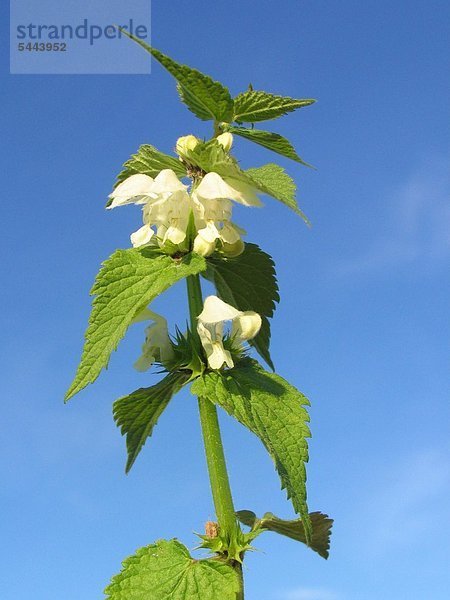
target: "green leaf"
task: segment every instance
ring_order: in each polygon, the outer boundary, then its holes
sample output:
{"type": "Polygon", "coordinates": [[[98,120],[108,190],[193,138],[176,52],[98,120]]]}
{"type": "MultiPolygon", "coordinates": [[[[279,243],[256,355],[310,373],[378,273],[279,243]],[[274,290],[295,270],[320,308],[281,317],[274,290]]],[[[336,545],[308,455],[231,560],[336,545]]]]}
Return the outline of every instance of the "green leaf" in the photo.
{"type": "Polygon", "coordinates": [[[179,178],[186,177],[186,170],[182,163],[176,158],[161,152],[149,144],[145,144],[140,146],[137,153],[133,155],[129,160],[124,163],[124,168],[118,176],[116,184],[117,185],[132,175],[139,173],[154,177],[163,169],[170,169],[174,171],[179,178]]]}
{"type": "Polygon", "coordinates": [[[126,468],[126,474],[130,470],[147,439],[151,434],[160,416],[167,406],[172,397],[180,390],[190,377],[189,372],[170,373],[163,379],[156,384],[148,388],[141,388],[130,394],[121,398],[114,402],[113,407],[114,420],[121,429],[122,435],[126,435],[126,441],[128,457],[126,468]]]}
{"type": "Polygon", "coordinates": [[[105,591],[108,600],[236,600],[240,585],[238,573],[233,567],[218,559],[213,558],[201,560],[196,560],[191,557],[187,548],[175,539],[169,541],[161,539],[154,544],[139,549],[136,554],[124,560],[122,572],[115,576],[105,591]]]}
{"type": "Polygon", "coordinates": [[[190,275],[199,273],[207,268],[205,259],[195,254],[190,254],[180,259],[174,259],[156,250],[147,247],[118,250],[107,260],[103,264],[90,293],[96,296],[94,300],[88,328],[85,335],[86,339],[80,363],[74,379],[66,395],[66,401],[90,383],[95,381],[103,368],[107,367],[111,353],[115,350],[135,316],[164,291],[178,281],[190,275]]]}
{"type": "Polygon", "coordinates": [[[187,157],[190,162],[206,172],[214,171],[222,177],[235,177],[233,178],[245,177],[237,162],[230,154],[225,151],[223,147],[215,138],[206,142],[200,142],[194,149],[187,152],[187,157]]]}
{"type": "MultiPolygon", "coordinates": [[[[305,530],[301,519],[291,520],[284,520],[280,519],[271,513],[267,513],[259,520],[252,511],[243,510],[236,513],[240,522],[253,529],[262,528],[288,537],[294,540],[307,544],[305,530]]],[[[331,530],[333,523],[333,519],[331,519],[325,514],[318,512],[314,512],[309,514],[312,529],[312,533],[309,547],[325,559],[329,556],[331,530]]]]}
{"type": "Polygon", "coordinates": [[[275,303],[279,301],[278,287],[273,259],[254,244],[245,244],[245,251],[236,258],[226,258],[216,254],[210,257],[207,262],[207,271],[202,274],[215,285],[218,294],[221,299],[241,311],[253,310],[261,315],[263,322],[260,333],[250,342],[269,365],[273,369],[269,351],[270,337],[270,326],[268,318],[272,317],[275,309],[275,303]]]}
{"type": "Polygon", "coordinates": [[[227,126],[227,131],[231,132],[281,155],[291,159],[304,165],[309,167],[311,166],[299,157],[290,141],[284,137],[276,133],[255,129],[250,129],[241,127],[227,126]]]}
{"type": "Polygon", "coordinates": [[[304,213],[299,208],[295,198],[296,190],[296,185],[292,178],[286,173],[282,167],[272,163],[256,168],[247,169],[245,173],[257,189],[266,194],[280,201],[299,215],[307,225],[310,225],[310,221],[304,213]]]}
{"type": "Polygon", "coordinates": [[[223,147],[215,139],[204,143],[199,143],[194,150],[188,152],[188,157],[191,162],[206,172],[217,172],[221,177],[229,179],[232,186],[233,179],[250,185],[260,192],[268,195],[282,202],[302,217],[305,222],[309,225],[309,220],[299,208],[295,198],[296,186],[292,178],[287,175],[282,167],[272,163],[256,168],[242,170],[235,159],[224,151],[223,147]]]}
{"type": "Polygon", "coordinates": [[[277,118],[282,116],[299,108],[315,103],[315,99],[296,99],[272,94],[268,92],[249,90],[238,95],[234,100],[234,115],[233,120],[240,123],[245,122],[258,122],[277,118]]]}
{"type": "Polygon", "coordinates": [[[259,437],[272,457],[281,480],[282,486],[291,500],[295,511],[302,517],[308,544],[312,533],[306,501],[306,471],[305,464],[308,459],[307,437],[311,437],[307,423],[309,419],[305,406],[309,405],[308,399],[294,387],[278,375],[264,371],[256,362],[247,359],[231,370],[208,372],[193,382],[192,393],[218,404],[242,424],[259,437]]]}
{"type": "Polygon", "coordinates": [[[123,33],[140,45],[156,59],[178,82],[178,89],[181,99],[196,116],[203,120],[212,120],[230,122],[233,114],[233,101],[228,89],[218,82],[197,70],[185,65],[178,63],[138,38],[121,29],[123,33]]]}

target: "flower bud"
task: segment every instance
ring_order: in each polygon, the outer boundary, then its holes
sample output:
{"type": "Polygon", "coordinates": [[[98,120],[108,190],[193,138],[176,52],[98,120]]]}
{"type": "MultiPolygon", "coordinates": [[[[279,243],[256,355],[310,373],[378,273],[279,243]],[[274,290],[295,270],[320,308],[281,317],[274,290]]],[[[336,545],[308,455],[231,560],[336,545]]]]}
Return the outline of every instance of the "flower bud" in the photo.
{"type": "Polygon", "coordinates": [[[198,138],[193,135],[189,135],[178,138],[176,145],[176,149],[177,153],[181,155],[186,155],[187,151],[192,150],[196,147],[199,142],[198,138]]]}
{"type": "Polygon", "coordinates": [[[232,244],[227,243],[223,243],[223,248],[222,248],[224,253],[227,257],[232,258],[236,257],[243,253],[245,246],[244,242],[240,239],[232,244]]]}
{"type": "Polygon", "coordinates": [[[231,333],[232,337],[238,337],[241,341],[253,339],[259,333],[262,323],[261,315],[253,311],[244,311],[233,321],[231,333]]]}
{"type": "Polygon", "coordinates": [[[204,257],[208,257],[214,252],[216,244],[215,240],[210,242],[206,241],[202,236],[198,235],[194,238],[193,250],[194,252],[204,257]]]}
{"type": "Polygon", "coordinates": [[[229,152],[232,146],[233,142],[233,137],[231,133],[227,132],[221,134],[216,138],[220,145],[222,145],[225,151],[229,152]]]}

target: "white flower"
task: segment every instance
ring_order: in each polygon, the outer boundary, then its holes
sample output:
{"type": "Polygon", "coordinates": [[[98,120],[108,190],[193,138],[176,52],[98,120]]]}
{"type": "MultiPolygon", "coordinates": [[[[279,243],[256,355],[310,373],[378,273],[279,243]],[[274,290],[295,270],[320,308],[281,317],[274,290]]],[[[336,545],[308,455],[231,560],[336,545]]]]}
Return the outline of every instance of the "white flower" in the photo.
{"type": "Polygon", "coordinates": [[[205,175],[196,189],[192,193],[193,205],[196,211],[197,238],[193,243],[200,248],[207,248],[209,253],[209,248],[214,248],[217,240],[222,242],[224,250],[231,249],[231,254],[238,255],[243,248],[241,237],[246,232],[231,222],[232,206],[231,199],[247,206],[260,206],[261,203],[254,190],[249,186],[235,180],[225,180],[216,173],[212,172],[205,175]],[[235,252],[239,246],[239,252],[235,252]]]}
{"type": "Polygon", "coordinates": [[[144,174],[136,174],[129,177],[119,184],[109,196],[110,202],[106,209],[110,209],[131,203],[142,204],[147,202],[148,198],[153,197],[152,188],[154,184],[154,179],[144,174]]]}
{"type": "Polygon", "coordinates": [[[134,366],[137,370],[142,372],[148,370],[152,365],[156,361],[163,363],[173,357],[173,348],[168,333],[167,322],[165,318],[146,308],[142,313],[138,314],[132,322],[138,322],[150,319],[154,321],[151,325],[147,327],[145,331],[146,335],[145,341],[142,347],[142,353],[138,360],[135,362],[134,366]]]}
{"type": "Polygon", "coordinates": [[[200,235],[197,235],[194,240],[193,251],[201,256],[206,257],[210,256],[215,250],[216,244],[216,240],[215,238],[211,241],[206,240],[205,238],[200,235]]]}
{"type": "Polygon", "coordinates": [[[215,296],[209,296],[205,299],[203,309],[198,318],[197,330],[203,347],[205,351],[210,368],[219,369],[225,364],[230,368],[234,366],[230,352],[223,347],[223,335],[224,323],[228,321],[232,323],[230,334],[233,345],[239,349],[243,341],[251,339],[256,336],[260,329],[262,321],[260,315],[253,311],[240,311],[215,296]]]}
{"type": "Polygon", "coordinates": [[[179,244],[185,241],[191,207],[191,199],[187,191],[187,186],[182,184],[174,172],[169,169],[165,169],[158,174],[154,181],[152,191],[156,197],[148,201],[143,208],[143,216],[144,224],[149,227],[156,224],[157,230],[157,235],[161,244],[169,241],[175,244],[179,244]]]}
{"type": "Polygon", "coordinates": [[[113,208],[131,203],[143,204],[143,226],[131,235],[131,242],[134,247],[138,247],[150,242],[155,233],[151,226],[156,226],[158,240],[161,245],[168,241],[178,245],[183,242],[186,236],[192,202],[187,190],[187,186],[182,184],[172,169],[164,169],[157,175],[155,179],[143,174],[132,175],[119,185],[110,196],[112,202],[108,208],[113,208]]]}
{"type": "Polygon", "coordinates": [[[229,178],[224,179],[215,172],[210,172],[205,175],[196,189],[195,193],[200,202],[211,200],[226,199],[230,199],[246,206],[261,206],[262,204],[254,190],[251,186],[235,179],[229,178]]]}
{"type": "Polygon", "coordinates": [[[219,143],[223,147],[226,152],[229,152],[232,146],[233,142],[233,136],[230,132],[226,132],[217,136],[217,138],[216,138],[219,143]]]}
{"type": "Polygon", "coordinates": [[[198,138],[191,134],[192,135],[183,136],[179,138],[176,143],[176,150],[179,155],[186,155],[187,151],[192,150],[197,146],[199,142],[198,138]]]}

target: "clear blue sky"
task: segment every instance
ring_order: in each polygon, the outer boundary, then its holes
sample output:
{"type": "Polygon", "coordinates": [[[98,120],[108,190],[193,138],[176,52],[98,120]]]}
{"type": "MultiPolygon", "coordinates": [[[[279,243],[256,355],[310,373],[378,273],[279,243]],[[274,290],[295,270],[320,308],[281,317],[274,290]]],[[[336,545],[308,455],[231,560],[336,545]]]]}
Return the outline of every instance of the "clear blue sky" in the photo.
{"type": "MultiPolygon", "coordinates": [[[[279,372],[311,398],[312,431],[309,488],[310,508],[327,512],[336,519],[328,563],[298,544],[268,533],[256,541],[260,551],[247,557],[247,600],[443,600],[448,597],[449,514],[448,277],[450,209],[448,203],[448,68],[449,6],[447,1],[317,1],[279,0],[275,2],[153,0],[152,36],[155,47],[224,81],[235,94],[252,82],[255,88],[300,97],[317,97],[319,103],[272,124],[276,131],[289,135],[303,157],[319,168],[315,172],[281,159],[299,184],[299,202],[314,224],[310,231],[285,208],[268,199],[264,210],[236,210],[236,219],[276,261],[282,299],[273,327],[273,356],[279,372]]],[[[90,303],[88,291],[100,263],[116,248],[129,246],[128,234],[139,226],[140,212],[134,207],[106,213],[103,206],[120,166],[141,143],[149,142],[168,153],[180,134],[208,132],[177,99],[172,79],[155,63],[150,76],[9,76],[7,15],[3,15],[1,72],[2,256],[2,360],[1,509],[2,597],[9,600],[95,600],[124,557],[156,538],[178,536],[190,547],[212,511],[195,401],[184,392],[169,406],[129,476],[124,476],[125,444],[111,418],[112,400],[154,380],[131,369],[142,339],[142,328],[133,329],[98,382],[64,407],[62,399],[78,360],[90,303]]],[[[261,443],[228,418],[222,418],[236,506],[289,517],[292,513],[261,443]]],[[[182,285],[157,302],[160,311],[182,324],[187,317],[182,285]]],[[[245,165],[254,166],[270,160],[269,153],[243,140],[235,146],[245,165]]]]}

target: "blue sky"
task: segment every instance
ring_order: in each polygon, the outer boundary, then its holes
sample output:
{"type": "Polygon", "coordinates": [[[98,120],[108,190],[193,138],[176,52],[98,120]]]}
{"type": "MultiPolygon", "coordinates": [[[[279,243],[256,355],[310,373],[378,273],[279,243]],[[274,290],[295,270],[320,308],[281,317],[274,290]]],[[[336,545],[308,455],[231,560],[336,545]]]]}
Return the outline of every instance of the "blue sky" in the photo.
{"type": "MultiPolygon", "coordinates": [[[[317,172],[280,159],[299,184],[299,202],[314,224],[310,231],[286,209],[267,198],[264,210],[236,210],[235,219],[276,261],[282,298],[273,326],[272,352],[278,371],[310,397],[312,431],[309,488],[310,509],[326,511],[336,520],[328,562],[292,541],[269,534],[257,540],[258,551],[245,561],[248,600],[442,600],[448,597],[449,509],[448,308],[449,210],[448,61],[449,7],[446,1],[309,2],[285,0],[251,3],[217,0],[213,3],[153,0],[152,41],[157,48],[222,80],[235,94],[248,86],[299,97],[316,97],[320,102],[272,124],[274,130],[289,136],[317,172]]],[[[88,290],[99,265],[116,247],[127,247],[141,216],[136,207],[105,213],[103,206],[121,164],[146,141],[169,153],[179,135],[209,133],[177,99],[172,79],[155,63],[150,76],[9,76],[6,19],[4,14],[1,58],[2,204],[2,338],[3,346],[1,465],[2,594],[10,600],[101,599],[101,591],[124,557],[157,538],[177,536],[191,548],[204,521],[213,516],[194,398],[182,392],[168,408],[129,476],[124,475],[125,445],[110,416],[112,400],[154,380],[131,369],[142,340],[142,327],[132,329],[100,379],[66,406],[61,402],[78,360],[89,307],[88,290]]],[[[271,464],[259,442],[225,415],[223,427],[236,507],[292,516],[271,464]]],[[[155,303],[172,323],[185,323],[186,309],[182,284],[155,303]]],[[[245,166],[257,166],[273,158],[243,139],[234,148],[245,166]]]]}

